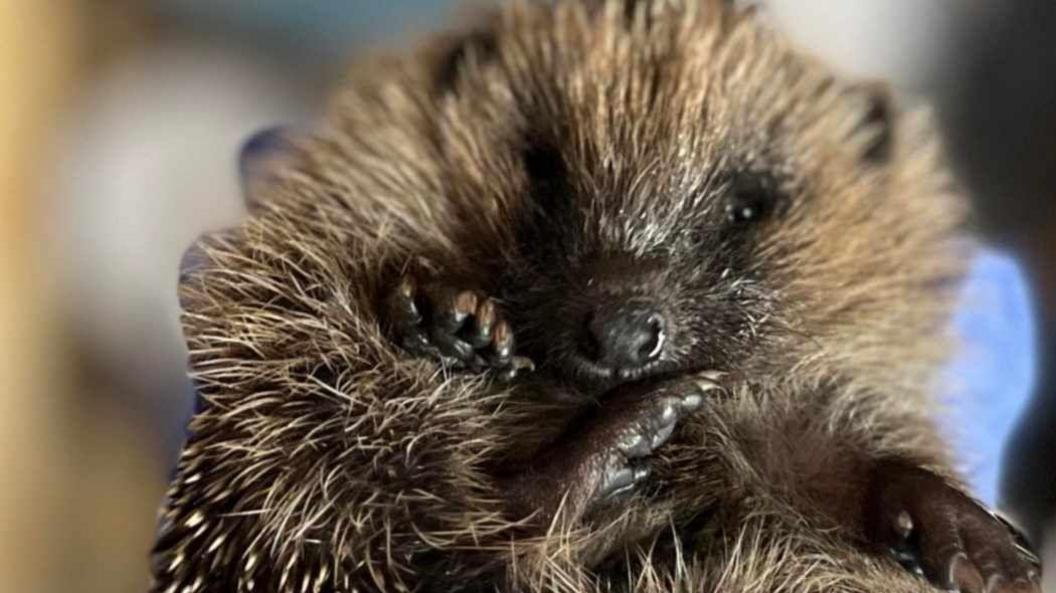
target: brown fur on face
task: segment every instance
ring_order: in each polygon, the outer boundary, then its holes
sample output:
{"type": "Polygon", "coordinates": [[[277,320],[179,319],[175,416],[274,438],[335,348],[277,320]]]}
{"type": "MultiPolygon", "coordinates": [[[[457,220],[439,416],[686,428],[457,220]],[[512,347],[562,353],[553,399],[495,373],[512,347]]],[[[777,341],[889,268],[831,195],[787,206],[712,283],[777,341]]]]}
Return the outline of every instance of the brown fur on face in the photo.
{"type": "MultiPolygon", "coordinates": [[[[851,360],[856,377],[866,367],[888,367],[892,357],[906,363],[906,388],[915,388],[934,363],[929,340],[945,305],[933,289],[958,275],[961,257],[947,240],[964,213],[939,162],[939,152],[919,115],[884,114],[886,97],[836,79],[826,69],[796,54],[751,18],[701,2],[684,6],[645,2],[630,19],[615,2],[593,10],[563,2],[554,9],[516,4],[453,50],[447,47],[425,67],[446,72],[440,80],[415,71],[401,76],[427,79],[393,81],[387,97],[373,97],[382,90],[350,92],[338,101],[334,118],[362,142],[346,168],[372,168],[373,174],[421,176],[404,180],[406,197],[364,186],[383,226],[408,225],[392,233],[446,244],[408,247],[444,270],[470,263],[463,274],[509,302],[535,357],[560,366],[575,338],[561,333],[577,325],[584,306],[615,282],[620,289],[662,294],[663,305],[679,321],[668,367],[731,367],[768,375],[817,356],[819,342],[827,350],[821,373],[831,374],[838,359],[851,360]],[[740,179],[764,180],[780,202],[781,214],[733,248],[722,234],[728,198],[740,179]],[[396,157],[409,170],[393,173],[368,161],[376,150],[381,161],[396,157]],[[605,272],[622,257],[633,271],[605,272]],[[886,144],[884,159],[873,153],[886,144]]],[[[377,84],[370,73],[362,84],[377,84]]]]}
{"type": "Polygon", "coordinates": [[[841,80],[791,48],[749,14],[716,1],[511,2],[466,34],[435,39],[416,51],[362,63],[315,132],[296,139],[291,161],[251,197],[253,216],[241,226],[202,242],[180,282],[192,368],[204,398],[167,504],[156,556],[155,591],[365,591],[492,589],[543,591],[915,591],[927,588],[892,563],[856,547],[860,510],[833,505],[833,492],[866,488],[854,483],[864,456],[904,454],[947,474],[944,452],[927,416],[931,376],[941,356],[945,311],[967,254],[955,235],[964,213],[924,117],[896,112],[876,94],[841,80]],[[529,457],[564,428],[587,400],[599,398],[619,381],[597,376],[576,358],[580,321],[597,300],[628,292],[653,300],[672,323],[671,339],[659,365],[628,379],[645,380],[713,368],[728,372],[728,396],[711,401],[658,456],[656,489],[602,520],[558,522],[543,535],[509,514],[494,468],[529,457]],[[499,296],[539,373],[509,387],[407,358],[387,337],[378,304],[408,267],[499,296]],[[744,187],[765,194],[771,216],[747,229],[729,222],[729,207],[744,187]]]}

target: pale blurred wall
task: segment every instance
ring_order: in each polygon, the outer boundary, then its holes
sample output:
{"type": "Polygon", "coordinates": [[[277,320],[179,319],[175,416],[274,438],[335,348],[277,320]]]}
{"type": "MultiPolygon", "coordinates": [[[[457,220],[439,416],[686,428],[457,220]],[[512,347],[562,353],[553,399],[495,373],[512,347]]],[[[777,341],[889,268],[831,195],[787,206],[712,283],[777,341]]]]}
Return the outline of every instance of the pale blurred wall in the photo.
{"type": "Polygon", "coordinates": [[[945,51],[952,38],[971,21],[992,10],[1001,0],[810,0],[757,0],[757,4],[772,16],[782,29],[830,63],[851,75],[892,81],[899,90],[926,96],[933,96],[939,86],[949,82],[945,51]]]}

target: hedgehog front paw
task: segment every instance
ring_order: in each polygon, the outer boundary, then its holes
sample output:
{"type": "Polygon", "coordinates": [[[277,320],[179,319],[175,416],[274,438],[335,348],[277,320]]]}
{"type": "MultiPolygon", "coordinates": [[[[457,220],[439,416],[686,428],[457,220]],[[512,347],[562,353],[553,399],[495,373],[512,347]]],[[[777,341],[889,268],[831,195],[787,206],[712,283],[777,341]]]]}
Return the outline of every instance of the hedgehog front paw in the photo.
{"type": "Polygon", "coordinates": [[[451,368],[481,372],[491,369],[499,372],[501,378],[511,380],[521,373],[532,370],[535,366],[529,359],[515,355],[514,334],[508,322],[504,320],[496,301],[472,290],[461,290],[440,284],[421,285],[409,276],[405,276],[388,299],[389,319],[398,344],[414,355],[434,359],[451,368]]]}
{"type": "Polygon", "coordinates": [[[887,548],[903,566],[946,590],[958,590],[967,593],[1040,593],[1041,562],[1018,530],[940,477],[924,469],[897,462],[885,462],[876,470],[869,533],[875,543],[887,548]]]}
{"type": "Polygon", "coordinates": [[[674,386],[665,393],[643,400],[618,402],[592,426],[588,428],[583,436],[582,460],[579,469],[582,476],[579,483],[592,485],[587,496],[590,502],[603,503],[619,500],[633,494],[650,475],[649,457],[670,439],[679,421],[702,406],[704,393],[714,387],[710,381],[703,381],[674,386]]]}
{"type": "Polygon", "coordinates": [[[595,508],[615,503],[635,493],[650,475],[649,457],[669,440],[681,420],[702,407],[708,393],[719,388],[716,375],[705,375],[691,379],[673,382],[645,393],[638,390],[603,401],[599,410],[571,430],[528,471],[508,484],[510,497],[519,513],[524,515],[533,514],[547,522],[560,513],[574,517],[581,516],[595,508]]]}

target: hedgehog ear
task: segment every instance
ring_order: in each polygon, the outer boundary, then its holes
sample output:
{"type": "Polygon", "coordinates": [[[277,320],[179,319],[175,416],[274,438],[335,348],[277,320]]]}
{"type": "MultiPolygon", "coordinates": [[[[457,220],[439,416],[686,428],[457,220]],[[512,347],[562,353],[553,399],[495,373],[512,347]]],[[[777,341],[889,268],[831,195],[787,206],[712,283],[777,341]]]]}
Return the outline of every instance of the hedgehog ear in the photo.
{"type": "Polygon", "coordinates": [[[881,165],[886,163],[891,159],[894,147],[896,118],[897,114],[893,92],[888,84],[881,82],[865,82],[851,86],[851,94],[857,96],[861,105],[860,120],[855,129],[855,133],[869,134],[869,140],[862,154],[864,160],[870,164],[881,165]]]}
{"type": "Polygon", "coordinates": [[[486,26],[482,25],[464,33],[450,37],[441,41],[437,49],[437,55],[433,77],[433,85],[439,94],[457,91],[457,83],[461,70],[468,61],[472,60],[478,63],[485,62],[491,59],[495,55],[497,44],[495,32],[486,26]]]}
{"type": "Polygon", "coordinates": [[[426,62],[432,81],[434,92],[438,95],[457,91],[457,83],[461,72],[468,63],[480,64],[492,60],[496,54],[498,46],[496,28],[500,21],[500,13],[493,7],[482,5],[467,6],[462,9],[459,21],[466,24],[461,28],[436,38],[427,47],[426,62]]]}
{"type": "Polygon", "coordinates": [[[295,151],[286,127],[272,127],[254,133],[243,143],[239,156],[238,165],[244,200],[247,207],[251,212],[260,208],[262,199],[262,187],[271,180],[276,171],[290,164],[294,159],[295,151]]]}

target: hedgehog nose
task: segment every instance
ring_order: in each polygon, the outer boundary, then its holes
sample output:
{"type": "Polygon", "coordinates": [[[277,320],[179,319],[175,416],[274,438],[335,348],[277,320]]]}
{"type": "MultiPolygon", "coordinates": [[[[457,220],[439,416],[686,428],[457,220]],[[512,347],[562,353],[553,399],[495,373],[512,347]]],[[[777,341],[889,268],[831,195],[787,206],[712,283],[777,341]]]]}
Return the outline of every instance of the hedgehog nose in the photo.
{"type": "Polygon", "coordinates": [[[666,322],[661,314],[651,307],[632,304],[626,304],[614,307],[600,307],[587,318],[585,354],[599,364],[610,368],[630,370],[640,368],[658,359],[663,351],[666,338],[666,322]]]}

